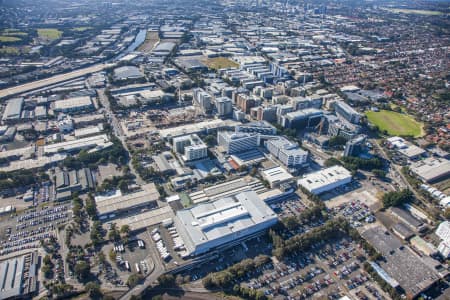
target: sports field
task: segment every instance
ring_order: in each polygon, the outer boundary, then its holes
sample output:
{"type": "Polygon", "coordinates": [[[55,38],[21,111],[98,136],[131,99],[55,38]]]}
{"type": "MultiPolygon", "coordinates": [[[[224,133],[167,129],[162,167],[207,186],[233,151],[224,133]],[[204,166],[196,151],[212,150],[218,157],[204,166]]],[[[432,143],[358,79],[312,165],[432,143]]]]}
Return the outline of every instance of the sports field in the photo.
{"type": "Polygon", "coordinates": [[[410,136],[419,137],[423,135],[422,124],[416,121],[410,116],[392,111],[382,110],[378,112],[370,111],[365,113],[367,117],[369,122],[377,126],[382,131],[386,130],[389,135],[397,136],[410,136]]]}
{"type": "Polygon", "coordinates": [[[9,42],[16,42],[21,41],[21,39],[17,37],[9,36],[0,36],[0,42],[8,43],[9,42]]]}
{"type": "Polygon", "coordinates": [[[50,40],[54,40],[58,39],[62,36],[62,32],[57,29],[51,28],[41,28],[37,30],[38,32],[38,34],[41,39],[50,40]]]}

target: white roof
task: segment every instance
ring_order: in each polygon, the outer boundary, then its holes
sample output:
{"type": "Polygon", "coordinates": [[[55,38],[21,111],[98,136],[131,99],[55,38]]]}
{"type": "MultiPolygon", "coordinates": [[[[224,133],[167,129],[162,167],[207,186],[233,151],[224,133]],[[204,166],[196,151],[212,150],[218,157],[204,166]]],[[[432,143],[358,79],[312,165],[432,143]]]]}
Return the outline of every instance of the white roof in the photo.
{"type": "Polygon", "coordinates": [[[334,166],[315,172],[306,175],[302,178],[298,180],[298,184],[302,186],[311,191],[321,187],[325,186],[347,179],[352,176],[348,170],[341,166],[334,166]]]}
{"type": "Polygon", "coordinates": [[[448,221],[441,222],[436,231],[436,235],[439,236],[442,241],[448,245],[450,245],[450,223],[449,221],[448,221]]]}
{"type": "Polygon", "coordinates": [[[289,173],[281,167],[276,167],[272,168],[262,171],[262,176],[268,181],[272,184],[274,182],[284,182],[293,179],[294,177],[289,173]]]}

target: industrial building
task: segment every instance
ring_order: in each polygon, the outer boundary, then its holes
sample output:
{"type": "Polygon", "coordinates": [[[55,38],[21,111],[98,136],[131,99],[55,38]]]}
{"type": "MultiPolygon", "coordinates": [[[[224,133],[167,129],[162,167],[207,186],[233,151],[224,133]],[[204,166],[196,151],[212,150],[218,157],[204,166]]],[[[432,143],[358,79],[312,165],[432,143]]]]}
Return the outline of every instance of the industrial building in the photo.
{"type": "Polygon", "coordinates": [[[333,166],[328,168],[315,172],[308,174],[304,176],[298,180],[298,185],[303,187],[311,193],[317,195],[329,191],[347,184],[352,181],[352,176],[350,171],[341,166],[333,166]]]}
{"type": "Polygon", "coordinates": [[[63,201],[71,197],[72,192],[85,192],[90,189],[95,189],[96,185],[93,174],[89,168],[84,168],[84,169],[68,171],[61,170],[55,174],[55,186],[57,194],[57,200],[63,201]],[[60,197],[63,196],[63,198],[60,197]]]}
{"type": "Polygon", "coordinates": [[[338,116],[343,118],[349,122],[355,124],[359,124],[361,119],[361,114],[359,113],[354,109],[346,103],[343,101],[335,101],[333,106],[335,111],[338,116]]]}
{"type": "Polygon", "coordinates": [[[82,96],[80,97],[76,97],[60,100],[55,101],[53,104],[53,111],[58,112],[68,113],[71,112],[82,111],[91,110],[95,108],[93,104],[92,100],[90,96],[82,96]]]}
{"type": "Polygon", "coordinates": [[[410,167],[410,171],[419,177],[423,182],[431,183],[446,179],[450,174],[450,161],[446,159],[442,158],[437,158],[431,157],[422,160],[418,162],[412,163],[410,167]]]}
{"type": "Polygon", "coordinates": [[[125,66],[114,69],[114,80],[123,80],[136,79],[143,78],[144,76],[138,68],[134,66],[125,66]]]}
{"type": "Polygon", "coordinates": [[[211,202],[202,204],[186,209],[178,211],[174,220],[177,231],[182,239],[187,252],[192,256],[201,254],[223,246],[229,246],[243,239],[266,229],[276,224],[278,221],[276,214],[258,196],[255,192],[248,191],[233,196],[224,198],[211,202]]]}
{"type": "Polygon", "coordinates": [[[242,152],[250,150],[257,148],[260,142],[260,138],[259,134],[239,133],[235,133],[227,131],[221,131],[217,133],[217,137],[218,145],[222,147],[226,153],[231,154],[242,152]]]}
{"type": "MultiPolygon", "coordinates": [[[[413,299],[421,293],[431,287],[434,283],[440,279],[440,275],[432,265],[428,261],[414,253],[409,247],[404,245],[401,241],[382,226],[374,226],[360,234],[383,256],[384,260],[380,263],[380,267],[404,289],[408,298],[413,299]]],[[[426,257],[430,260],[433,259],[426,257]]]]}
{"type": "Polygon", "coordinates": [[[268,182],[269,182],[271,188],[275,188],[278,187],[283,184],[289,184],[293,182],[294,181],[294,177],[289,173],[281,167],[276,167],[268,169],[262,171],[261,174],[263,178],[264,179],[268,182]]]}
{"type": "Polygon", "coordinates": [[[190,134],[192,135],[187,135],[179,137],[173,138],[173,150],[178,153],[182,154],[183,161],[191,161],[201,159],[207,157],[207,147],[199,137],[195,134],[190,134]]]}
{"type": "Polygon", "coordinates": [[[0,262],[0,300],[7,299],[31,299],[37,291],[38,285],[37,279],[38,279],[38,251],[7,259],[0,262]]]}
{"type": "Polygon", "coordinates": [[[427,152],[423,149],[407,141],[400,137],[391,137],[387,139],[388,148],[389,147],[395,149],[398,153],[404,156],[408,159],[413,160],[417,159],[425,155],[427,152]]]}
{"type": "Polygon", "coordinates": [[[124,195],[119,190],[112,194],[107,195],[103,196],[99,196],[95,197],[98,215],[101,220],[105,220],[107,218],[112,218],[119,214],[126,212],[131,211],[148,206],[149,207],[155,207],[160,195],[154,184],[150,183],[143,186],[141,191],[136,192],[124,195]]]}
{"type": "Polygon", "coordinates": [[[307,164],[308,152],[300,148],[298,144],[290,141],[283,137],[280,137],[275,139],[270,139],[265,142],[266,147],[270,153],[281,161],[285,166],[290,167],[298,167],[307,164]]]}
{"type": "Polygon", "coordinates": [[[449,221],[445,221],[441,223],[440,223],[435,233],[439,237],[441,241],[438,247],[438,251],[440,252],[442,256],[446,258],[450,257],[450,223],[449,221]]]}
{"type": "Polygon", "coordinates": [[[4,110],[3,114],[2,121],[6,123],[11,123],[16,122],[20,119],[24,102],[24,98],[15,98],[8,101],[4,110]]]}
{"type": "Polygon", "coordinates": [[[108,137],[105,133],[100,135],[98,135],[81,139],[52,144],[46,145],[44,147],[44,153],[48,155],[49,154],[53,154],[58,153],[62,151],[66,152],[70,152],[79,151],[83,149],[91,149],[89,148],[103,149],[108,147],[112,145],[112,142],[110,142],[108,137]]]}

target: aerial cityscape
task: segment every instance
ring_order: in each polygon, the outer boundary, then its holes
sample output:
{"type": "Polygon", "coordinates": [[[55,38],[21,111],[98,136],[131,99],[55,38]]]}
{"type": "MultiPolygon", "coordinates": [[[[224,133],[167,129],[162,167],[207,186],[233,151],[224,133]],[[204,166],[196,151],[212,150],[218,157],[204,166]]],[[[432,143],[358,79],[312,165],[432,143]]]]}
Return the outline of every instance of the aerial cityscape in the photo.
{"type": "Polygon", "coordinates": [[[229,299],[324,300],[450,300],[450,0],[61,0],[0,0],[0,299],[203,300],[229,299]]]}

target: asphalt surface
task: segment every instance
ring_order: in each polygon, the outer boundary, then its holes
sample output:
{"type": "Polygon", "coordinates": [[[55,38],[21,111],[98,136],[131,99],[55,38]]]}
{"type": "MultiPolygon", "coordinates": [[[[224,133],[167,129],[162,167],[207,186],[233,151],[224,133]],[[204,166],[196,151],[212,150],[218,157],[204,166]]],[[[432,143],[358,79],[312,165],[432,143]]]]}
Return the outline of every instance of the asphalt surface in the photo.
{"type": "Polygon", "coordinates": [[[104,64],[102,63],[67,73],[56,75],[52,77],[36,81],[13,87],[0,90],[0,98],[3,98],[30,91],[65,81],[100,71],[113,65],[114,64],[104,64]]]}

